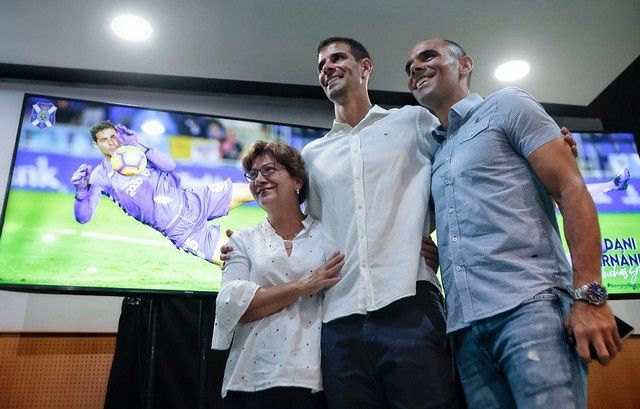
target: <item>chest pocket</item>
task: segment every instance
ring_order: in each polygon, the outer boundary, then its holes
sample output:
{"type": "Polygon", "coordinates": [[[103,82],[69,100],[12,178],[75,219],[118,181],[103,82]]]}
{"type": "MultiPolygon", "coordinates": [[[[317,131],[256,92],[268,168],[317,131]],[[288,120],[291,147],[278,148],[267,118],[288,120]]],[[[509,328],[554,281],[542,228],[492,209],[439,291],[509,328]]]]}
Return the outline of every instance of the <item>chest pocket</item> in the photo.
{"type": "Polygon", "coordinates": [[[493,154],[493,133],[489,132],[490,128],[490,122],[489,118],[480,118],[479,121],[464,125],[462,129],[460,129],[452,156],[452,166],[462,174],[467,170],[486,166],[491,162],[493,154]]]}

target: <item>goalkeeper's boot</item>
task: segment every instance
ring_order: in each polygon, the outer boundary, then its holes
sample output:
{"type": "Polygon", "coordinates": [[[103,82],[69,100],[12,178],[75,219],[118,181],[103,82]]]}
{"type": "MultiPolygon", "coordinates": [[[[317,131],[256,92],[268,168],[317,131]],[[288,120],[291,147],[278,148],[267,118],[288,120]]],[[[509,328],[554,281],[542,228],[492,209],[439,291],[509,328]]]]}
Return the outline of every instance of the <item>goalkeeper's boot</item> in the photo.
{"type": "Polygon", "coordinates": [[[628,182],[630,178],[630,173],[628,169],[624,168],[620,174],[616,176],[613,180],[613,184],[616,186],[616,190],[626,190],[628,186],[628,182]]]}

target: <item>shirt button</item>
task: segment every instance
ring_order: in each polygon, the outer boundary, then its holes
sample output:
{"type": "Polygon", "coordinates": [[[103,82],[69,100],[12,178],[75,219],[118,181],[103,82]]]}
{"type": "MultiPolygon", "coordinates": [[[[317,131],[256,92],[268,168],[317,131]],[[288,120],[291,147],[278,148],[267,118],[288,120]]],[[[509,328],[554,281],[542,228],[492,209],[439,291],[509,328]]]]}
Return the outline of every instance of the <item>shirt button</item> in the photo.
{"type": "Polygon", "coordinates": [[[451,159],[451,157],[447,156],[446,159],[446,161],[450,161],[451,159]]]}
{"type": "Polygon", "coordinates": [[[356,175],[355,179],[358,180],[360,180],[360,175],[356,175]]]}
{"type": "Polygon", "coordinates": [[[449,210],[449,213],[453,213],[454,211],[454,209],[453,208],[449,208],[448,212],[449,210]]]}
{"type": "Polygon", "coordinates": [[[457,242],[458,238],[457,240],[457,237],[454,236],[452,239],[453,242],[457,242]]]}
{"type": "Polygon", "coordinates": [[[446,179],[445,182],[446,185],[450,185],[451,184],[451,180],[450,179],[446,179]]]}
{"type": "Polygon", "coordinates": [[[360,209],[362,208],[362,204],[360,202],[358,205],[359,210],[360,209]]]}
{"type": "Polygon", "coordinates": [[[366,263],[364,262],[362,262],[361,265],[362,268],[365,268],[366,267],[366,263]]]}
{"type": "Polygon", "coordinates": [[[461,269],[461,267],[460,266],[456,266],[455,269],[456,271],[460,271],[461,269]]]}

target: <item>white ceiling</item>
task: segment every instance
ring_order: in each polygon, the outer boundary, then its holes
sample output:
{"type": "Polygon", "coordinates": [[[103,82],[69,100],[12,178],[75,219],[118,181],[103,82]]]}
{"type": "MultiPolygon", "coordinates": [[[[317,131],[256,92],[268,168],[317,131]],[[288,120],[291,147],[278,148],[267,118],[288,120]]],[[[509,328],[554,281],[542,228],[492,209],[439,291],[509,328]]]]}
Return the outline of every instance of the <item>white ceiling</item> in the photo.
{"type": "Polygon", "coordinates": [[[528,90],[543,102],[586,106],[640,54],[640,0],[533,0],[525,1],[491,0],[370,0],[366,1],[300,0],[101,1],[95,0],[16,1],[0,0],[0,63],[77,68],[291,84],[317,85],[315,44],[330,35],[343,35],[359,39],[370,51],[375,62],[371,90],[402,92],[406,90],[404,68],[408,52],[414,43],[424,38],[443,37],[459,42],[476,60],[472,87],[485,95],[505,85],[493,79],[493,71],[498,63],[514,58],[529,60],[532,70],[528,77],[512,84],[528,90]],[[147,18],[154,27],[153,39],[145,43],[124,43],[110,32],[110,19],[125,12],[138,14],[147,18]]]}

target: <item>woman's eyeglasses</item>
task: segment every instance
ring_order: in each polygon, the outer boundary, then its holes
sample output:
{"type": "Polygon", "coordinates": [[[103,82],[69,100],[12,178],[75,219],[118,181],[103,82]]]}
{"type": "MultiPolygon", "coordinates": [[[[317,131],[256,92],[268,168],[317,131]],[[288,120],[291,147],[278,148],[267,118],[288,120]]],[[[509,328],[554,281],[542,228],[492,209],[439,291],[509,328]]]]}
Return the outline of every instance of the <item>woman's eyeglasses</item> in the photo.
{"type": "Polygon", "coordinates": [[[266,177],[273,175],[279,168],[277,167],[281,165],[274,163],[268,163],[257,169],[252,169],[244,173],[245,179],[250,183],[254,182],[257,177],[259,173],[266,177]]]}

